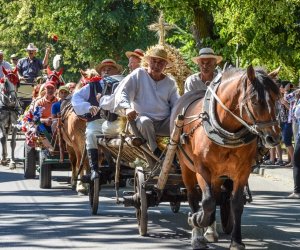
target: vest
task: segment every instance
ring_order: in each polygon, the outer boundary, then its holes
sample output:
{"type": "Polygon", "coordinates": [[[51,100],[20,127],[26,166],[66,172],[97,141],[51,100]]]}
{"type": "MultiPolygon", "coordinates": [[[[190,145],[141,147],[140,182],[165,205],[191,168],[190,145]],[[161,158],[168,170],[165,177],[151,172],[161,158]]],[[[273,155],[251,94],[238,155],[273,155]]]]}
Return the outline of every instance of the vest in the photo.
{"type": "MultiPolygon", "coordinates": [[[[99,106],[99,103],[96,98],[96,96],[99,92],[101,94],[103,90],[99,82],[91,82],[89,83],[90,87],[90,93],[89,97],[87,101],[92,105],[90,106],[99,106]]],[[[80,116],[88,122],[95,121],[93,120],[101,119],[100,112],[97,115],[93,116],[89,113],[88,113],[84,115],[80,116]]]]}

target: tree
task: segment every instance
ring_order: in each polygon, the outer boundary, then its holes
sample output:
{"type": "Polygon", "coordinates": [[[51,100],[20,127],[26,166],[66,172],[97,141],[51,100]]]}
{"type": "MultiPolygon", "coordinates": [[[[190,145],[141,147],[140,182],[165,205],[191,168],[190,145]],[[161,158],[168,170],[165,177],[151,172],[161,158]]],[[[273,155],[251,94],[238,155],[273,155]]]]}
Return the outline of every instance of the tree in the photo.
{"type": "MultiPolygon", "coordinates": [[[[148,46],[155,43],[156,39],[153,33],[149,32],[145,27],[156,19],[158,12],[147,4],[135,4],[129,0],[118,1],[112,0],[101,1],[103,0],[66,1],[62,0],[50,1],[49,0],[11,1],[0,0],[1,5],[3,10],[0,14],[1,19],[0,26],[2,40],[0,46],[8,52],[23,55],[23,50],[29,42],[35,42],[37,46],[41,49],[40,57],[42,57],[45,46],[51,42],[51,36],[56,33],[59,39],[54,46],[54,50],[52,54],[59,53],[63,54],[64,64],[64,68],[70,73],[69,77],[64,74],[64,78],[71,78],[72,73],[78,72],[79,68],[83,68],[92,67],[101,61],[106,58],[112,58],[127,66],[127,60],[124,54],[126,50],[132,50],[136,48],[140,48],[144,49],[148,46]]],[[[80,74],[76,74],[77,79],[80,74]]]]}
{"type": "Polygon", "coordinates": [[[196,54],[199,47],[209,46],[213,48],[217,53],[222,54],[225,60],[235,64],[238,57],[241,66],[244,67],[251,63],[255,65],[261,65],[270,70],[282,65],[281,77],[290,79],[297,82],[299,78],[299,32],[300,21],[299,16],[300,2],[297,0],[272,0],[268,1],[250,0],[172,0],[135,0],[138,2],[149,2],[152,6],[163,10],[167,21],[172,23],[176,23],[181,29],[176,32],[170,33],[170,37],[168,41],[181,47],[181,51],[190,58],[196,54]]]}

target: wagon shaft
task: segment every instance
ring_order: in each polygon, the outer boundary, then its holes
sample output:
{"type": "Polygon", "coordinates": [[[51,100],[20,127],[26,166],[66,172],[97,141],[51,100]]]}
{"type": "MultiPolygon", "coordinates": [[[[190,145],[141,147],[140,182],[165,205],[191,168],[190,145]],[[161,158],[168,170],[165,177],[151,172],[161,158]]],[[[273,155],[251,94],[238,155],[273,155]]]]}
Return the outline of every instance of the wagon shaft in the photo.
{"type": "Polygon", "coordinates": [[[184,121],[184,116],[180,115],[179,114],[177,118],[175,121],[175,126],[170,138],[170,143],[167,150],[166,155],[157,183],[157,189],[161,191],[163,190],[167,182],[169,173],[171,168],[173,159],[176,152],[177,146],[179,142],[181,132],[184,121]]]}

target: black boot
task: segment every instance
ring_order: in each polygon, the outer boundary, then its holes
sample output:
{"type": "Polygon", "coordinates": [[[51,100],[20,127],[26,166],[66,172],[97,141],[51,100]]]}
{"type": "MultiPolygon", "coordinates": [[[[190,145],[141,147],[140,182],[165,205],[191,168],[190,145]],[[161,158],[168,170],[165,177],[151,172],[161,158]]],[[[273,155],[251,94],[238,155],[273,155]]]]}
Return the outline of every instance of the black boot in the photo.
{"type": "Polygon", "coordinates": [[[161,157],[162,151],[158,148],[156,148],[153,152],[153,153],[156,157],[160,158],[160,155],[161,157]]]}
{"type": "Polygon", "coordinates": [[[98,149],[88,149],[87,152],[89,163],[89,165],[91,169],[91,178],[92,182],[95,178],[99,178],[99,174],[98,159],[98,149]]]}

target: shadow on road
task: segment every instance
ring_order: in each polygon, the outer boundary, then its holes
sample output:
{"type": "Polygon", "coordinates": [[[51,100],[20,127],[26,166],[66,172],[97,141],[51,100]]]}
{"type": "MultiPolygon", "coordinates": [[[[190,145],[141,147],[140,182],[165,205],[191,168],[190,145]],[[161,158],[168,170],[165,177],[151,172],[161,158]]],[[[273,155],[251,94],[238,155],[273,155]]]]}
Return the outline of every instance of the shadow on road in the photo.
{"type": "MultiPolygon", "coordinates": [[[[38,189],[38,180],[24,180],[23,174],[14,172],[4,172],[0,170],[0,185],[9,182],[18,182],[17,186],[19,189],[13,188],[6,190],[1,189],[0,194],[1,201],[0,212],[0,248],[6,246],[24,248],[44,248],[47,242],[53,242],[57,239],[64,239],[56,242],[54,246],[48,244],[47,249],[73,249],[83,245],[87,249],[91,246],[100,246],[105,243],[110,245],[112,249],[132,245],[137,247],[126,247],[126,249],[139,249],[143,243],[143,249],[190,249],[190,234],[191,230],[187,223],[187,216],[189,209],[185,202],[182,206],[179,213],[174,214],[167,203],[163,203],[155,208],[149,208],[149,234],[145,237],[138,236],[138,231],[134,208],[125,208],[120,205],[116,205],[114,199],[115,193],[112,185],[102,187],[99,211],[97,216],[91,216],[87,197],[81,197],[69,188],[68,177],[57,177],[52,189],[38,189]],[[144,244],[150,244],[145,248],[144,244]]],[[[300,204],[298,200],[288,200],[283,198],[288,193],[280,192],[253,191],[253,204],[246,204],[242,220],[242,233],[247,249],[269,249],[273,250],[290,249],[297,249],[300,244],[300,204]]],[[[230,242],[230,236],[220,233],[219,243],[209,244],[214,249],[228,249],[230,242]]],[[[219,210],[217,210],[217,217],[219,232],[221,232],[219,221],[219,210]]],[[[133,188],[128,186],[127,191],[133,188]]]]}

